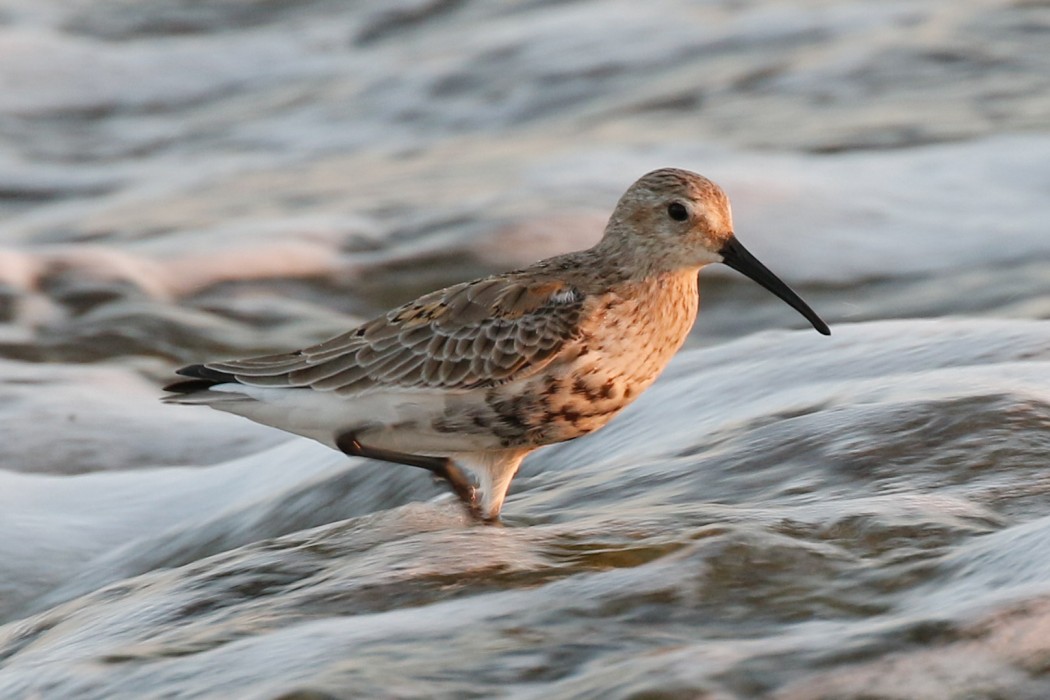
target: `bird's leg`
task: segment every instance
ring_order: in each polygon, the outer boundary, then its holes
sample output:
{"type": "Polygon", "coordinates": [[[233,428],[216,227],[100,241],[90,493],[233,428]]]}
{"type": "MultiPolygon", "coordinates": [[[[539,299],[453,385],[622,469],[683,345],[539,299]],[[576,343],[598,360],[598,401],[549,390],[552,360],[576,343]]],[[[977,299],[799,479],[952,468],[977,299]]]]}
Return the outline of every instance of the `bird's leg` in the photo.
{"type": "Polygon", "coordinates": [[[366,458],[412,466],[428,470],[438,478],[445,480],[464,505],[472,518],[482,520],[475,487],[456,464],[449,458],[415,455],[389,450],[365,447],[351,431],[337,436],[335,442],[336,446],[347,455],[366,458]]]}

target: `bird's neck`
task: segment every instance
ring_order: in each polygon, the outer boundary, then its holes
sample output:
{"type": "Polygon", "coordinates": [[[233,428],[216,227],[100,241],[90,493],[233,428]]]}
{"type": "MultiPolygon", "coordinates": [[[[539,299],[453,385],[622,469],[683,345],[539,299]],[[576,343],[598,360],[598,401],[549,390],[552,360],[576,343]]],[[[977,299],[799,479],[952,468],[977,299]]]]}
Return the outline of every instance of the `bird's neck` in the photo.
{"type": "Polygon", "coordinates": [[[618,282],[644,282],[648,280],[667,280],[680,277],[691,277],[695,286],[696,276],[700,269],[699,265],[683,266],[680,257],[673,251],[645,249],[622,245],[618,240],[606,236],[597,245],[585,252],[603,267],[608,269],[607,280],[618,282]]]}
{"type": "Polygon", "coordinates": [[[672,270],[654,271],[650,274],[639,279],[626,281],[621,287],[621,294],[627,294],[638,300],[639,308],[657,317],[672,316],[681,323],[691,327],[698,310],[698,270],[679,268],[672,270]]]}

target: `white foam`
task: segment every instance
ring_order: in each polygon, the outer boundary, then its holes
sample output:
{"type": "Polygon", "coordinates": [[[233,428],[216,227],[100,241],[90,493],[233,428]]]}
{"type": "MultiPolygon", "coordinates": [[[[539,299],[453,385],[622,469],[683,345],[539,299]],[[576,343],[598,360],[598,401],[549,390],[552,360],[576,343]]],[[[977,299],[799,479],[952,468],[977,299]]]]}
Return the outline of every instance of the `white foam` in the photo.
{"type": "MultiPolygon", "coordinates": [[[[87,585],[88,562],[126,544],[139,543],[123,553],[120,561],[94,576],[112,577],[114,571],[151,552],[157,545],[146,545],[164,532],[185,528],[195,522],[206,523],[224,513],[230,513],[272,498],[326,470],[346,468],[346,457],[306,440],[291,440],[276,447],[228,461],[212,468],[192,467],[147,468],[66,476],[23,474],[0,470],[0,557],[5,563],[4,576],[0,578],[0,617],[6,618],[28,608],[32,601],[63,584],[87,585]]],[[[211,538],[236,532],[228,521],[222,534],[205,529],[196,531],[199,540],[189,548],[197,552],[211,538]]],[[[182,440],[192,442],[208,438],[206,429],[197,434],[183,433],[182,440]]],[[[85,440],[80,443],[86,448],[105,449],[106,444],[85,440]]],[[[126,417],[145,404],[126,404],[126,417]]],[[[167,556],[174,557],[176,549],[168,549],[167,556]]],[[[172,415],[180,409],[164,407],[172,415]]],[[[263,530],[250,530],[257,537],[263,530]]]]}

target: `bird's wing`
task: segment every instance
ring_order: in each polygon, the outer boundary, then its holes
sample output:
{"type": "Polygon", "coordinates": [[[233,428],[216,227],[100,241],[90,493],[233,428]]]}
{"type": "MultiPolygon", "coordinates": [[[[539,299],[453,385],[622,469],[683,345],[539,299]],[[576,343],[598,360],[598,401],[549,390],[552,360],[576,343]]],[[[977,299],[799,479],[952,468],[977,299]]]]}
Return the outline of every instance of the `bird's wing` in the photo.
{"type": "Polygon", "coordinates": [[[305,387],[349,396],[380,387],[466,389],[503,384],[534,372],[547,365],[566,342],[579,335],[586,298],[581,291],[562,281],[541,281],[494,277],[450,287],[424,296],[340,336],[295,352],[204,365],[205,370],[228,375],[243,384],[262,386],[305,387]]]}

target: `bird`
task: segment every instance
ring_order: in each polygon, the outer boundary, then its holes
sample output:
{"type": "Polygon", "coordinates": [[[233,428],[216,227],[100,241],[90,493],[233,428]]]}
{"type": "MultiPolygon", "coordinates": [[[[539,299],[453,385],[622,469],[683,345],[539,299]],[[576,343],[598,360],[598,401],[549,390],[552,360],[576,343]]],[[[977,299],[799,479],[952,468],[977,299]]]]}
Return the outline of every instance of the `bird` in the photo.
{"type": "Polygon", "coordinates": [[[629,187],[616,204],[599,242],[590,248],[552,257],[522,268],[458,284],[423,295],[330,340],[289,352],[185,366],[175,373],[183,378],[165,387],[167,403],[205,405],[315,440],[348,455],[421,468],[447,483],[473,520],[497,523],[508,489],[523,459],[537,448],[578,438],[604,426],[652,384],[685,341],[699,310],[698,272],[707,264],[722,263],[750,278],[800,312],[820,334],[830,335],[829,326],[792,290],[742,245],[734,233],[729,198],[717,184],[699,174],[674,167],[648,172],[629,187]]]}

